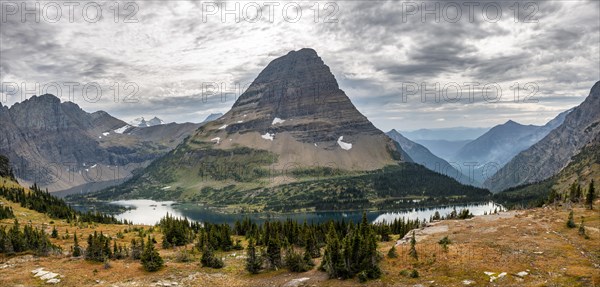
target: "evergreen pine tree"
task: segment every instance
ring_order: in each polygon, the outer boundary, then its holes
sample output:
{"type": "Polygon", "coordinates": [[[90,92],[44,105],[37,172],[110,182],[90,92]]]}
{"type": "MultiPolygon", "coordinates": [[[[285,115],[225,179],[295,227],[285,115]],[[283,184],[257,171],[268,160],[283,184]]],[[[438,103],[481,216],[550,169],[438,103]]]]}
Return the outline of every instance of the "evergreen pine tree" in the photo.
{"type": "Polygon", "coordinates": [[[576,224],[575,224],[573,216],[574,216],[572,209],[569,214],[568,220],[566,224],[568,228],[575,228],[576,226],[576,224]]]}
{"type": "Polygon", "coordinates": [[[388,258],[397,258],[398,256],[396,250],[395,245],[393,245],[388,252],[387,255],[388,258]]]}
{"type": "Polygon", "coordinates": [[[148,239],[143,252],[141,255],[141,262],[143,267],[146,271],[151,272],[158,271],[163,265],[163,260],[157,250],[156,250],[152,241],[149,237],[148,239]]]}
{"type": "Polygon", "coordinates": [[[445,236],[445,237],[438,241],[438,244],[440,244],[445,252],[449,251],[448,250],[448,245],[451,244],[451,240],[447,237],[449,236],[445,236]]]}
{"type": "Polygon", "coordinates": [[[312,258],[317,258],[321,256],[320,248],[317,245],[316,238],[313,232],[310,232],[306,239],[306,249],[310,254],[312,258]]]}
{"type": "Polygon", "coordinates": [[[55,226],[54,225],[51,233],[51,237],[54,238],[58,238],[58,232],[55,226]]]}
{"type": "MultiPolygon", "coordinates": [[[[310,269],[307,265],[304,260],[304,257],[295,251],[291,245],[287,250],[286,252],[285,259],[285,264],[288,269],[293,272],[304,272],[309,270],[310,269]]],[[[308,257],[312,260],[312,258],[308,257]]]]}
{"type": "Polygon", "coordinates": [[[303,256],[303,260],[307,267],[308,265],[309,269],[312,269],[315,265],[315,263],[312,256],[311,252],[307,249],[306,249],[303,256]]]}
{"type": "Polygon", "coordinates": [[[410,246],[409,255],[416,260],[418,260],[418,256],[416,248],[416,245],[415,232],[413,231],[410,243],[410,246]]]}
{"type": "Polygon", "coordinates": [[[246,263],[246,270],[252,274],[258,274],[262,268],[262,261],[259,255],[257,254],[256,249],[255,242],[253,238],[250,238],[249,241],[246,253],[247,254],[246,263]]]}
{"type": "Polygon", "coordinates": [[[333,223],[331,223],[329,229],[327,237],[327,244],[326,244],[324,257],[322,263],[321,269],[328,273],[329,277],[332,278],[344,277],[345,273],[345,266],[343,256],[342,258],[341,245],[338,236],[333,223]]]}
{"type": "Polygon", "coordinates": [[[270,236],[267,241],[266,244],[267,245],[266,250],[266,254],[269,265],[271,269],[276,269],[281,268],[283,264],[282,260],[281,251],[281,245],[278,240],[276,236],[270,236]]]}
{"type": "Polygon", "coordinates": [[[579,186],[576,182],[573,182],[571,186],[570,185],[569,194],[569,200],[572,202],[576,202],[577,200],[577,190],[579,186]]]}
{"type": "Polygon", "coordinates": [[[203,267],[206,267],[218,269],[224,267],[224,262],[218,257],[214,255],[214,251],[212,247],[210,246],[209,246],[204,249],[201,259],[201,263],[203,267]]]}
{"type": "Polygon", "coordinates": [[[595,193],[594,180],[592,179],[589,185],[588,192],[586,196],[586,204],[588,205],[589,209],[593,210],[593,202],[595,198],[595,193]]]}
{"type": "Polygon", "coordinates": [[[72,255],[73,257],[77,257],[81,256],[81,247],[79,245],[77,235],[75,231],[74,238],[73,252],[72,255]]]}

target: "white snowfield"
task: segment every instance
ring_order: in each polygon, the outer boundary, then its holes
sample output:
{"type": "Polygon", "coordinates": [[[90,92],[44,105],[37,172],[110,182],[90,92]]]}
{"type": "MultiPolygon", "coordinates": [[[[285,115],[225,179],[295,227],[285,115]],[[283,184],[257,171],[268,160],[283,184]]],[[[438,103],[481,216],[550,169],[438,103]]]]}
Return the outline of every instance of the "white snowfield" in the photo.
{"type": "Polygon", "coordinates": [[[107,136],[111,133],[107,132],[102,133],[103,136],[107,136]]]}
{"type": "Polygon", "coordinates": [[[221,139],[220,137],[216,137],[212,139],[210,140],[217,143],[215,144],[219,144],[221,139]]]}
{"type": "Polygon", "coordinates": [[[224,129],[229,125],[225,124],[217,129],[221,130],[224,129]]]}
{"type": "Polygon", "coordinates": [[[275,117],[272,122],[272,125],[280,124],[285,122],[286,121],[277,117],[275,117]]]}
{"type": "Polygon", "coordinates": [[[266,132],[268,133],[266,133],[263,135],[260,136],[264,139],[273,141],[274,137],[275,134],[273,134],[266,132]]]}
{"type": "Polygon", "coordinates": [[[122,134],[129,128],[131,127],[130,125],[126,125],[118,129],[114,130],[115,133],[122,134]]]}
{"type": "Polygon", "coordinates": [[[352,144],[351,143],[347,143],[342,141],[343,140],[343,136],[340,136],[337,141],[338,144],[342,149],[346,150],[350,150],[352,148],[352,144]]]}

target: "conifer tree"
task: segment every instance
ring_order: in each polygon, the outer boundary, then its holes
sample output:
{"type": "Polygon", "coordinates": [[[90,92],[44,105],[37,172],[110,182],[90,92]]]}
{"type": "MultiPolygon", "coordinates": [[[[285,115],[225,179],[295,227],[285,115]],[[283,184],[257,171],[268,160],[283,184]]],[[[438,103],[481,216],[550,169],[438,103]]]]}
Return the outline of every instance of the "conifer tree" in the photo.
{"type": "Polygon", "coordinates": [[[312,269],[315,265],[315,263],[312,256],[311,252],[307,249],[306,249],[303,256],[303,260],[307,267],[308,265],[309,269],[312,269]]]}
{"type": "Polygon", "coordinates": [[[310,232],[306,239],[306,251],[310,254],[312,258],[316,258],[321,257],[321,254],[320,249],[317,245],[317,240],[313,232],[310,232]]]}
{"type": "Polygon", "coordinates": [[[74,236],[74,240],[73,251],[72,255],[73,257],[77,257],[81,256],[81,247],[79,245],[77,235],[75,231],[74,236]]]}
{"type": "Polygon", "coordinates": [[[387,254],[388,258],[396,258],[398,257],[395,246],[394,244],[390,249],[387,254]]]}
{"type": "Polygon", "coordinates": [[[451,240],[447,237],[449,236],[445,236],[445,237],[438,241],[438,244],[440,244],[445,252],[449,251],[448,250],[448,245],[451,244],[451,240]]]}
{"type": "Polygon", "coordinates": [[[568,220],[566,224],[568,228],[575,228],[576,226],[576,224],[575,224],[573,216],[574,216],[572,209],[569,214],[568,220]]]}
{"type": "Polygon", "coordinates": [[[262,268],[262,261],[260,257],[257,253],[256,250],[255,241],[252,237],[251,239],[250,237],[246,253],[247,254],[246,261],[246,270],[252,274],[258,274],[262,268]]]}
{"type": "Polygon", "coordinates": [[[146,244],[140,259],[143,267],[146,271],[151,272],[158,271],[163,265],[163,260],[157,250],[155,249],[154,244],[149,237],[146,244]]]}
{"type": "Polygon", "coordinates": [[[418,260],[418,256],[416,248],[416,244],[415,233],[413,230],[411,239],[410,244],[410,246],[409,255],[416,260],[418,260]]]}
{"type": "Polygon", "coordinates": [[[593,210],[593,202],[595,198],[595,193],[594,180],[592,179],[589,185],[588,192],[586,196],[586,204],[588,205],[589,209],[593,210]]]}
{"type": "Polygon", "coordinates": [[[210,246],[209,246],[204,249],[201,259],[201,263],[203,267],[207,267],[217,269],[224,267],[224,262],[218,257],[214,255],[214,251],[212,247],[210,246]]]}
{"type": "Polygon", "coordinates": [[[282,261],[281,248],[281,244],[277,238],[273,238],[271,237],[267,243],[267,247],[266,251],[267,259],[271,268],[273,269],[277,269],[283,266],[282,261]]]}
{"type": "Polygon", "coordinates": [[[54,238],[58,238],[58,232],[55,226],[54,225],[51,233],[51,237],[54,238]]]}
{"type": "Polygon", "coordinates": [[[322,263],[321,269],[328,273],[330,278],[334,278],[343,277],[345,274],[345,267],[344,262],[341,251],[341,245],[337,234],[334,227],[333,223],[331,223],[329,229],[327,237],[327,243],[325,249],[324,257],[322,263]]]}
{"type": "MultiPolygon", "coordinates": [[[[309,270],[310,268],[309,267],[304,260],[304,257],[295,251],[291,245],[287,250],[286,252],[285,259],[285,264],[288,269],[293,272],[304,272],[309,270]]],[[[312,260],[312,257],[311,259],[309,255],[309,259],[312,260]]]]}

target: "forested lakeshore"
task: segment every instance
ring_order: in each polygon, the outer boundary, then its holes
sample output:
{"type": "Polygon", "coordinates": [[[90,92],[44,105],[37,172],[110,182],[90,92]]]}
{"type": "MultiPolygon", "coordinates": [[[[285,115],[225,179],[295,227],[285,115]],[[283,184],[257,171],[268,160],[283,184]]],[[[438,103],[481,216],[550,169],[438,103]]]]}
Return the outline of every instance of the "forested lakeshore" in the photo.
{"type": "MultiPolygon", "coordinates": [[[[30,221],[24,224],[20,222],[10,206],[3,206],[0,210],[1,219],[13,219],[12,225],[5,222],[0,228],[0,253],[10,257],[30,253],[40,256],[64,255],[92,262],[101,262],[108,268],[115,260],[130,260],[139,261],[145,271],[151,272],[160,270],[165,264],[155,244],[159,244],[161,250],[175,250],[177,262],[187,262],[199,260],[201,266],[216,269],[225,267],[224,261],[216,254],[237,250],[246,253],[245,269],[250,274],[264,273],[273,270],[286,269],[292,272],[305,272],[315,268],[326,273],[331,278],[358,278],[361,282],[382,276],[379,264],[385,255],[377,251],[378,243],[392,240],[392,236],[402,238],[412,230],[424,226],[427,221],[398,219],[391,222],[369,223],[364,212],[360,222],[342,220],[319,223],[299,222],[294,220],[268,221],[259,224],[247,218],[231,224],[218,224],[194,222],[184,218],[178,218],[168,214],[154,226],[135,225],[98,212],[82,213],[73,209],[62,200],[34,185],[28,189],[16,187],[0,187],[0,197],[26,208],[43,214],[52,219],[63,220],[74,230],[60,235],[55,225],[47,232],[54,221],[38,226],[30,221]],[[115,226],[118,231],[114,233],[105,232],[103,226],[115,226]],[[72,242],[62,245],[53,243],[54,238],[72,242]],[[90,229],[87,233],[78,230],[84,227],[90,229]],[[122,242],[127,234],[130,242],[122,242]]],[[[469,210],[450,213],[449,218],[470,218],[469,210]]],[[[437,214],[431,220],[445,219],[437,214]]]]}
{"type": "MultiPolygon", "coordinates": [[[[402,270],[400,275],[409,278],[418,278],[422,268],[435,263],[435,255],[447,256],[450,246],[455,244],[452,233],[441,237],[433,249],[424,249],[417,243],[415,232],[447,220],[462,220],[474,218],[468,209],[454,210],[444,217],[437,212],[427,220],[413,220],[402,218],[389,222],[369,222],[364,211],[360,221],[344,220],[332,220],[318,223],[288,219],[267,221],[259,223],[247,218],[238,220],[231,224],[215,224],[208,222],[198,222],[168,214],[155,225],[136,225],[99,212],[78,212],[62,200],[34,185],[29,188],[0,186],[0,198],[7,200],[0,205],[0,253],[2,258],[12,258],[30,254],[44,258],[70,258],[94,264],[100,264],[103,268],[126,272],[120,266],[134,263],[146,272],[160,272],[172,264],[179,263],[214,270],[224,270],[231,267],[224,256],[243,254],[243,266],[236,265],[237,270],[249,276],[277,274],[282,270],[293,273],[318,272],[331,279],[367,281],[379,280],[387,274],[381,270],[386,261],[396,261],[400,255],[403,261],[412,267],[402,270]],[[48,220],[20,220],[24,210],[31,210],[44,216],[48,220]],[[390,246],[389,249],[382,250],[380,246],[390,246]]],[[[566,196],[552,196],[547,200],[548,204],[557,202],[586,203],[589,209],[593,207],[594,187],[593,182],[586,189],[573,184],[566,196]]],[[[579,230],[582,238],[591,238],[582,218],[579,230]]],[[[571,228],[576,225],[574,215],[570,214],[567,225],[571,228]]]]}
{"type": "MultiPolygon", "coordinates": [[[[142,278],[153,278],[161,282],[186,282],[184,286],[196,286],[185,278],[215,274],[224,274],[215,286],[224,286],[223,280],[233,280],[241,286],[261,286],[270,284],[268,280],[277,280],[279,286],[293,278],[311,278],[326,285],[343,286],[359,281],[376,284],[397,280],[407,283],[424,282],[419,279],[453,282],[444,272],[461,272],[468,266],[470,275],[450,273],[477,282],[489,282],[489,278],[480,278],[474,274],[482,274],[490,269],[489,258],[478,258],[479,254],[499,252],[497,246],[485,247],[486,241],[501,235],[485,233],[497,227],[492,220],[512,220],[505,226],[529,224],[521,222],[529,217],[511,217],[512,212],[501,211],[474,218],[468,210],[454,210],[445,217],[435,213],[428,221],[397,219],[391,222],[370,223],[364,214],[361,221],[343,220],[316,223],[292,220],[268,221],[259,223],[247,218],[228,224],[202,223],[167,215],[154,226],[125,223],[103,223],[79,220],[75,217],[57,218],[56,210],[65,203],[58,200],[50,200],[53,204],[42,208],[33,204],[24,204],[20,187],[3,194],[13,194],[12,201],[0,196],[7,218],[0,219],[0,265],[11,266],[12,262],[32,255],[46,263],[46,267],[68,274],[67,278],[58,278],[73,285],[80,269],[89,272],[83,285],[95,285],[99,277],[114,283],[134,280],[149,285],[155,284],[142,278]],[[457,232],[438,228],[442,226],[467,226],[457,232]],[[165,281],[164,274],[171,274],[175,279],[165,281]],[[436,229],[428,240],[422,236],[436,229]],[[70,267],[51,267],[58,262],[70,267]],[[455,257],[459,265],[449,265],[455,257]]],[[[559,231],[573,240],[582,240],[582,246],[593,245],[597,236],[593,228],[597,222],[590,214],[589,206],[585,208],[577,207],[565,226],[567,215],[559,211],[544,211],[547,216],[563,220],[559,225],[567,229],[559,231]]],[[[528,244],[524,241],[516,245],[513,241],[521,239],[510,234],[502,248],[522,248],[528,244]]],[[[574,202],[586,202],[578,196],[588,194],[575,187],[573,196],[574,202]]],[[[556,243],[543,243],[542,248],[555,248],[556,243]]],[[[510,229],[497,230],[504,235],[514,230],[510,229]]],[[[535,214],[543,211],[534,209],[528,212],[535,214]]],[[[52,196],[38,190],[40,196],[52,196]]],[[[37,267],[27,262],[29,270],[37,267]]],[[[25,194],[36,195],[25,188],[25,194]]],[[[570,260],[577,254],[570,254],[570,260]]],[[[11,277],[14,283],[18,277],[11,277]]]]}
{"type": "MultiPolygon", "coordinates": [[[[63,200],[51,194],[47,190],[43,191],[35,184],[28,189],[13,187],[0,186],[0,196],[5,198],[10,201],[18,203],[23,207],[46,214],[52,218],[68,220],[66,222],[74,221],[117,224],[126,224],[128,223],[116,219],[114,216],[105,214],[100,212],[81,212],[74,209],[63,200]]],[[[2,219],[1,214],[4,212],[0,212],[0,219],[2,219]]],[[[10,218],[14,216],[8,216],[5,218],[10,218]]]]}

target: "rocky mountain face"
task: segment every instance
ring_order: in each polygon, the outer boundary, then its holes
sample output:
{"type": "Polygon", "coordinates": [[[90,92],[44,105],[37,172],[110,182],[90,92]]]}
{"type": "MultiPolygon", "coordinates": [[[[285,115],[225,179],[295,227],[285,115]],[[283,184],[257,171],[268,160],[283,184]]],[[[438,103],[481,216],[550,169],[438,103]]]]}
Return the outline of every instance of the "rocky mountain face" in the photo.
{"type": "Polygon", "coordinates": [[[332,165],[336,168],[346,170],[373,170],[401,161],[403,151],[354,107],[351,101],[339,87],[332,73],[313,49],[303,49],[298,51],[293,51],[284,56],[274,60],[262,71],[246,91],[241,95],[228,112],[217,120],[204,126],[193,138],[197,141],[211,142],[214,149],[227,149],[239,146],[271,151],[276,154],[280,165],[294,164],[299,166],[332,165]]]}
{"type": "Polygon", "coordinates": [[[160,197],[156,195],[168,192],[168,196],[194,200],[210,197],[231,196],[232,191],[259,189],[305,180],[309,177],[327,177],[336,175],[350,175],[377,170],[411,160],[401,147],[373,125],[368,119],[359,112],[338,85],[332,73],[313,49],[302,49],[273,60],[260,74],[226,114],[200,128],[182,144],[165,156],[158,160],[125,184],[106,192],[115,196],[127,192],[129,197],[143,196],[160,197]]]}
{"type": "Polygon", "coordinates": [[[583,103],[568,113],[561,124],[550,132],[541,140],[512,158],[508,163],[489,179],[485,181],[484,185],[494,191],[500,191],[513,186],[540,181],[555,175],[569,164],[573,156],[578,155],[585,147],[600,144],[600,115],[598,111],[600,107],[600,82],[597,82],[592,88],[590,93],[583,103]]]}
{"type": "Polygon", "coordinates": [[[397,142],[413,161],[426,167],[431,170],[451,177],[464,184],[475,184],[468,177],[445,160],[433,154],[425,147],[410,140],[394,129],[386,133],[390,138],[397,142]]]}
{"type": "MultiPolygon", "coordinates": [[[[117,180],[130,176],[132,171],[145,166],[151,161],[167,152],[199,126],[185,125],[169,129],[170,133],[149,130],[140,133],[134,128],[129,128],[128,134],[119,131],[128,124],[102,111],[87,113],[74,103],[64,102],[51,94],[32,97],[11,107],[0,107],[0,118],[2,122],[0,129],[0,154],[6,155],[12,163],[17,177],[26,184],[37,183],[53,192],[91,183],[117,180]]],[[[144,128],[151,129],[156,127],[144,128]]]]}
{"type": "Polygon", "coordinates": [[[471,172],[477,182],[483,183],[487,177],[491,176],[490,169],[494,172],[505,165],[511,159],[520,152],[528,148],[543,138],[564,121],[565,117],[571,110],[568,110],[559,114],[553,119],[543,126],[527,125],[523,125],[510,120],[503,124],[494,127],[481,136],[463,146],[451,159],[466,168],[469,164],[473,166],[471,172]]]}

